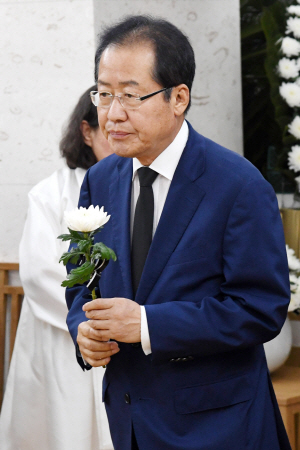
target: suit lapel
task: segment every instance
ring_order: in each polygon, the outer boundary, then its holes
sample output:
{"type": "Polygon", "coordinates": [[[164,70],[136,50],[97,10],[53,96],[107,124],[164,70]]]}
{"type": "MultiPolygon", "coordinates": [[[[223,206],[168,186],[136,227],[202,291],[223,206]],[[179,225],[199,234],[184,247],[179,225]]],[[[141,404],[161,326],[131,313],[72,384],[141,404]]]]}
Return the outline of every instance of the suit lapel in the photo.
{"type": "Polygon", "coordinates": [[[136,297],[136,301],[141,304],[145,303],[154,285],[159,277],[169,258],[179,242],[205,194],[205,190],[195,182],[203,173],[205,166],[205,157],[204,138],[197,134],[189,125],[189,138],[185,149],[179,162],[172,181],[161,217],[152,242],[142,275],[136,297]]]}
{"type": "Polygon", "coordinates": [[[117,165],[111,177],[112,181],[110,185],[110,205],[112,213],[111,216],[114,237],[116,245],[115,251],[116,251],[125,288],[124,295],[127,298],[132,298],[133,294],[132,288],[131,277],[130,246],[130,216],[132,173],[132,159],[122,158],[117,165]]]}

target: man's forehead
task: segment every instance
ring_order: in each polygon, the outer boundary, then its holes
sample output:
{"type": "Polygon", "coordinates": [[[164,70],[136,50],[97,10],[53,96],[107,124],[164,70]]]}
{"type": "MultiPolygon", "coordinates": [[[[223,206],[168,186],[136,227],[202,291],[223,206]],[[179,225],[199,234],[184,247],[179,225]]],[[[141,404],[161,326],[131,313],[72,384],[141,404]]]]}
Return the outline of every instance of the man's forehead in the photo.
{"type": "Polygon", "coordinates": [[[150,65],[152,66],[155,60],[155,53],[152,45],[146,43],[140,42],[142,43],[135,43],[131,45],[111,45],[104,49],[99,62],[99,69],[102,68],[105,70],[105,68],[110,68],[111,65],[119,62],[122,68],[129,66],[133,63],[138,62],[138,67],[145,65],[150,65]]]}
{"type": "Polygon", "coordinates": [[[99,64],[98,79],[98,85],[110,87],[111,86],[123,88],[127,86],[132,87],[138,87],[144,84],[153,77],[154,53],[152,48],[148,46],[136,44],[137,45],[123,46],[109,46],[102,53],[99,64]]]}
{"type": "MultiPolygon", "coordinates": [[[[124,81],[119,81],[118,83],[120,87],[131,86],[139,86],[139,85],[138,81],[132,80],[126,80],[124,81]]],[[[110,87],[111,85],[112,84],[108,81],[102,80],[100,77],[97,82],[98,85],[102,85],[110,87]]]]}

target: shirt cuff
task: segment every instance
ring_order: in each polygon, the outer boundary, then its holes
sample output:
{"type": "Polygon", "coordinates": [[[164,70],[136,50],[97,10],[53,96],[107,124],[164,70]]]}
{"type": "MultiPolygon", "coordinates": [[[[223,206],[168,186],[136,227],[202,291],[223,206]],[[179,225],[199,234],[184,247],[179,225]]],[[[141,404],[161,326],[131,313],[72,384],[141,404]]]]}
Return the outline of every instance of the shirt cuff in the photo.
{"type": "Polygon", "coordinates": [[[152,353],[148,325],[147,317],[145,308],[144,306],[140,306],[141,310],[141,345],[145,355],[148,355],[152,353]]]}

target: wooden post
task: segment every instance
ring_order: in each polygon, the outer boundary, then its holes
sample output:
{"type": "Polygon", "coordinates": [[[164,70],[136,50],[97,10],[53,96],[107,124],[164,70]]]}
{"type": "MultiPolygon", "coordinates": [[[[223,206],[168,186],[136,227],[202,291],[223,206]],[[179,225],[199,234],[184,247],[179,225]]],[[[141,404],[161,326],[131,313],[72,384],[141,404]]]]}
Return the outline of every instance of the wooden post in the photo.
{"type": "Polygon", "coordinates": [[[22,301],[24,293],[22,286],[9,286],[9,271],[19,271],[19,265],[14,263],[0,263],[0,407],[2,403],[4,391],[4,369],[5,364],[6,324],[7,306],[8,296],[11,296],[11,317],[9,335],[9,352],[10,350],[9,361],[10,361],[12,355],[15,339],[21,308],[22,301]]]}
{"type": "Polygon", "coordinates": [[[4,377],[5,343],[6,317],[6,296],[4,292],[4,287],[8,281],[8,272],[0,267],[0,404],[2,404],[3,395],[4,391],[4,377]]]}

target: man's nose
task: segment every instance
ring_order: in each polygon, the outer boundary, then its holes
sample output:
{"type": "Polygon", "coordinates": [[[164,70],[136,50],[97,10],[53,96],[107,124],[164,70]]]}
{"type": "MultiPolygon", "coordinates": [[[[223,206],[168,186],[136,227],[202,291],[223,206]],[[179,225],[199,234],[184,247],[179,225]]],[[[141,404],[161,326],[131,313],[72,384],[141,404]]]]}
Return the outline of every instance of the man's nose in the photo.
{"type": "Polygon", "coordinates": [[[113,99],[111,104],[108,110],[107,118],[112,121],[123,120],[123,121],[127,119],[127,114],[125,110],[121,104],[121,99],[117,96],[116,95],[113,99]]]}

